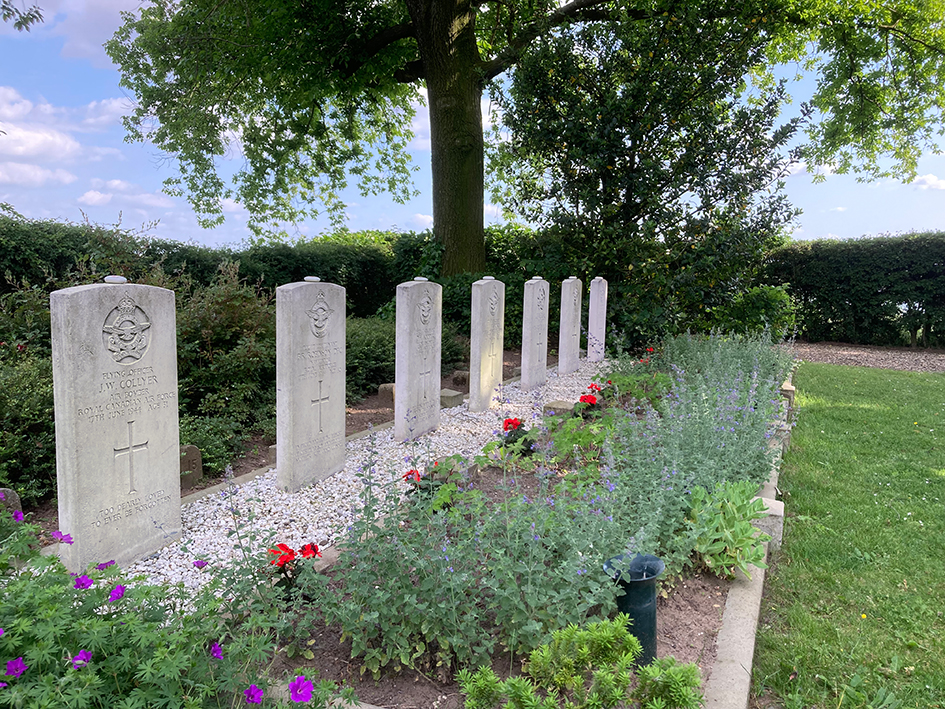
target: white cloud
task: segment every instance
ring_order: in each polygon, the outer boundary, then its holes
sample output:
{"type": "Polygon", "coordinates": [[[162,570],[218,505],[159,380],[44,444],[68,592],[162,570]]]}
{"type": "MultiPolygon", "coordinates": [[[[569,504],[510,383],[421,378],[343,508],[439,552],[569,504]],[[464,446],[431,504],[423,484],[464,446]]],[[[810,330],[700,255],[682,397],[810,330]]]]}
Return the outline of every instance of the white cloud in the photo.
{"type": "Polygon", "coordinates": [[[409,219],[410,223],[416,227],[422,229],[432,228],[433,224],[433,218],[431,215],[427,215],[416,213],[409,219]]]}
{"type": "Polygon", "coordinates": [[[78,202],[89,206],[101,206],[110,202],[113,195],[109,193],[107,194],[102,193],[95,190],[91,190],[86,192],[77,199],[78,202]]]}
{"type": "Polygon", "coordinates": [[[21,119],[30,113],[33,108],[33,103],[25,99],[12,87],[4,86],[0,88],[0,120],[8,121],[21,119]]]}
{"type": "Polygon", "coordinates": [[[81,121],[82,128],[93,129],[101,129],[106,128],[114,124],[118,124],[122,116],[131,112],[132,106],[129,100],[122,98],[111,98],[98,101],[93,101],[84,108],[85,117],[81,121]]]}
{"type": "Polygon", "coordinates": [[[151,193],[144,193],[126,197],[129,202],[142,205],[149,207],[166,208],[170,208],[174,206],[174,202],[168,197],[164,195],[151,193]]]}
{"type": "Polygon", "coordinates": [[[911,184],[921,189],[945,189],[945,179],[939,178],[932,174],[928,174],[916,178],[911,184]]]}
{"type": "Polygon", "coordinates": [[[847,207],[834,207],[827,211],[834,212],[843,212],[847,211],[847,207]]]}
{"type": "Polygon", "coordinates": [[[0,123],[0,128],[5,134],[0,136],[0,155],[30,158],[49,161],[53,160],[60,161],[67,160],[77,155],[81,150],[81,145],[67,134],[54,129],[35,125],[28,128],[13,123],[0,123]]]}
{"type": "Polygon", "coordinates": [[[238,202],[230,198],[224,198],[222,201],[222,209],[225,214],[230,214],[245,213],[246,211],[244,207],[238,202]]]}
{"type": "Polygon", "coordinates": [[[135,188],[133,184],[120,179],[104,180],[97,178],[92,178],[91,183],[92,187],[97,190],[103,188],[105,188],[111,191],[127,192],[135,188]]]}
{"type": "Polygon", "coordinates": [[[50,170],[33,165],[15,162],[2,162],[0,166],[0,184],[12,184],[22,187],[41,187],[48,183],[69,184],[77,180],[76,176],[62,169],[50,170]]]}
{"type": "Polygon", "coordinates": [[[41,3],[46,19],[45,25],[50,34],[64,38],[62,57],[88,59],[96,68],[113,68],[111,63],[102,46],[105,41],[110,39],[121,23],[120,11],[134,11],[143,4],[138,0],[96,0],[92,3],[85,0],[45,0],[41,3]]]}
{"type": "Polygon", "coordinates": [[[485,204],[484,207],[484,215],[488,217],[498,218],[502,216],[502,209],[499,205],[485,204]]]}

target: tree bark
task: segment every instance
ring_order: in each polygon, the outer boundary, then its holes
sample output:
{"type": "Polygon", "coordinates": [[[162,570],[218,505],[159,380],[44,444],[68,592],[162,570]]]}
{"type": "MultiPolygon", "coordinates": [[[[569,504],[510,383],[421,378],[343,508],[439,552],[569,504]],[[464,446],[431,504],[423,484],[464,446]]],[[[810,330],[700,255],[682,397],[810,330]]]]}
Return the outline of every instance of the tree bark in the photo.
{"type": "Polygon", "coordinates": [[[434,235],[444,246],[441,276],[485,270],[485,252],[483,228],[484,185],[484,144],[481,111],[481,64],[475,33],[475,10],[467,0],[405,0],[417,37],[427,89],[431,135],[434,235]]]}

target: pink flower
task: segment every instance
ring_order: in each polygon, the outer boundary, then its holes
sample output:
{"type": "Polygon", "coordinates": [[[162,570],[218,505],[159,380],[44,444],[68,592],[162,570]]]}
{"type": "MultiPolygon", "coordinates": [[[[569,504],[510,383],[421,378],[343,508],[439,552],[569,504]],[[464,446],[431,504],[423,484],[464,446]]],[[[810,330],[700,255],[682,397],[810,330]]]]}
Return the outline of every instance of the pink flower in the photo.
{"type": "Polygon", "coordinates": [[[88,650],[82,650],[72,659],[74,668],[78,670],[84,668],[92,658],[92,653],[88,650]]]}
{"type": "Polygon", "coordinates": [[[193,564],[196,568],[201,569],[207,566],[209,562],[202,560],[197,560],[193,562],[193,564]]]}
{"type": "Polygon", "coordinates": [[[20,657],[15,660],[8,661],[6,675],[18,678],[29,668],[24,662],[22,657],[20,657]]]}
{"type": "Polygon", "coordinates": [[[263,690],[253,683],[248,689],[244,690],[244,695],[248,704],[260,704],[263,696],[263,690]]]}
{"type": "Polygon", "coordinates": [[[120,584],[118,584],[111,592],[108,601],[110,603],[115,602],[119,600],[123,597],[126,587],[120,584]]]}
{"type": "Polygon", "coordinates": [[[290,693],[292,701],[297,703],[302,702],[307,702],[311,701],[313,687],[312,683],[305,678],[303,674],[295,678],[289,685],[290,693]]]}
{"type": "Polygon", "coordinates": [[[79,590],[86,589],[90,588],[93,584],[92,579],[85,575],[80,575],[82,576],[77,577],[75,581],[74,588],[79,590]]]}
{"type": "Polygon", "coordinates": [[[24,520],[24,515],[21,511],[17,510],[14,510],[13,515],[14,520],[18,522],[23,522],[24,520]]]}
{"type": "Polygon", "coordinates": [[[104,570],[113,565],[116,563],[114,560],[109,560],[111,561],[104,562],[97,565],[96,568],[99,570],[104,570]]]}
{"type": "Polygon", "coordinates": [[[210,652],[211,656],[217,659],[223,659],[223,655],[222,648],[218,642],[214,642],[211,648],[210,652]]]}
{"type": "Polygon", "coordinates": [[[65,544],[72,545],[74,541],[70,534],[63,534],[61,531],[57,530],[51,534],[52,538],[60,542],[65,544]]]}

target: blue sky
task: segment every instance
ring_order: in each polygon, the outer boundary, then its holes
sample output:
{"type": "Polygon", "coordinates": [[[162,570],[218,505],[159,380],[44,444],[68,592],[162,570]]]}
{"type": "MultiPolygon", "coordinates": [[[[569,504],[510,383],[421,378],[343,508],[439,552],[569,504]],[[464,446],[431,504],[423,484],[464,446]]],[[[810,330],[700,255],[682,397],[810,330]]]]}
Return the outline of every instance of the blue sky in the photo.
{"type": "MultiPolygon", "coordinates": [[[[116,223],[133,230],[157,221],[147,232],[157,237],[211,245],[239,244],[249,233],[245,226],[245,213],[238,204],[226,204],[226,225],[210,230],[200,228],[186,199],[161,194],[162,181],[173,174],[173,169],[153,145],[125,143],[120,117],[131,110],[132,101],[118,85],[119,76],[101,46],[120,24],[120,10],[134,10],[140,3],[128,0],[38,0],[46,20],[28,32],[16,32],[8,23],[0,26],[0,131],[0,202],[8,202],[25,217],[76,222],[116,223]]],[[[787,191],[795,205],[803,210],[794,239],[851,238],[866,234],[945,229],[945,156],[928,156],[919,162],[918,178],[909,185],[893,180],[859,184],[853,176],[829,175],[824,183],[815,184],[802,165],[787,180],[787,191]]],[[[364,199],[355,193],[346,196],[349,229],[424,229],[432,226],[429,165],[429,130],[422,107],[414,124],[416,136],[410,146],[419,196],[402,206],[385,196],[364,199]]],[[[327,221],[301,225],[300,234],[314,236],[330,227],[327,221]]],[[[486,221],[498,221],[498,208],[486,205],[486,221]]],[[[799,100],[804,98],[800,87],[792,91],[799,100]]]]}

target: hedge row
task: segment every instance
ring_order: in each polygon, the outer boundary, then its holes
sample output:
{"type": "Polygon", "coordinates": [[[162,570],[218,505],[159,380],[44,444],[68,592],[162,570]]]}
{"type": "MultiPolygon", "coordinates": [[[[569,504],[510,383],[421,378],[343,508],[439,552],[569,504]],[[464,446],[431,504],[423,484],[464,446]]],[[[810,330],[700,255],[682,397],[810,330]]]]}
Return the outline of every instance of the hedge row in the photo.
{"type": "Polygon", "coordinates": [[[796,242],[771,252],[765,265],[763,278],[769,284],[787,287],[796,304],[800,334],[812,341],[829,340],[863,344],[886,345],[916,344],[920,330],[925,345],[940,344],[945,334],[945,231],[839,241],[827,240],[796,242]]]}

